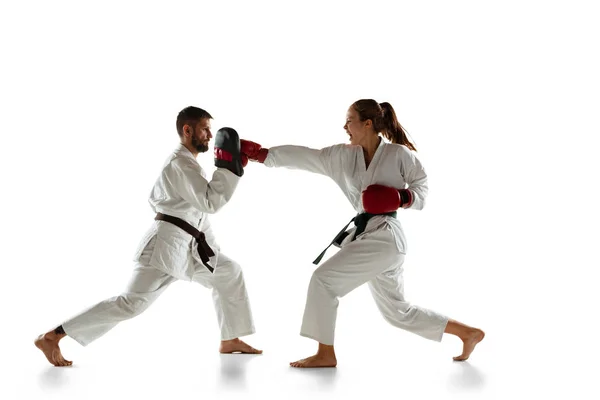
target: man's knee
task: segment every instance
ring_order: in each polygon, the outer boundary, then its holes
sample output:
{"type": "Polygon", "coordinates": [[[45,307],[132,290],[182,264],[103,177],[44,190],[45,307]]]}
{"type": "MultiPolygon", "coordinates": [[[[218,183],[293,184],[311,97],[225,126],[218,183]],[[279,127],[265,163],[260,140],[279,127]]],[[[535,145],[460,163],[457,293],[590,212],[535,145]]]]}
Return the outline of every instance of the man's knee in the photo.
{"type": "Polygon", "coordinates": [[[244,275],[241,266],[237,262],[233,261],[229,261],[218,266],[215,270],[215,280],[220,282],[243,281],[244,279],[244,275]]]}
{"type": "Polygon", "coordinates": [[[335,289],[335,286],[333,280],[329,274],[325,271],[321,269],[316,269],[313,273],[310,280],[309,287],[316,288],[320,288],[324,290],[331,295],[335,297],[340,296],[335,289]]]}
{"type": "Polygon", "coordinates": [[[116,302],[126,318],[131,318],[136,316],[140,314],[144,311],[150,306],[151,302],[147,298],[139,296],[127,294],[123,294],[116,297],[115,302],[116,302]]]}

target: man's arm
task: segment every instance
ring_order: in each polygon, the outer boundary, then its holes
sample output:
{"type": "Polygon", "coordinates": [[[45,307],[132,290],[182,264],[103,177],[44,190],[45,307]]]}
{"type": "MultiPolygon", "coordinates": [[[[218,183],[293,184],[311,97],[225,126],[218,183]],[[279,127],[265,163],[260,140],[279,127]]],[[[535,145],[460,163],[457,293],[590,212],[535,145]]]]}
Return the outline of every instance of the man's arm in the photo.
{"type": "Polygon", "coordinates": [[[240,177],[228,170],[223,168],[217,168],[214,173],[210,182],[203,177],[197,165],[189,161],[183,160],[174,160],[165,172],[166,178],[172,185],[180,196],[197,209],[206,213],[213,214],[220,210],[231,198],[239,182],[240,177]]]}

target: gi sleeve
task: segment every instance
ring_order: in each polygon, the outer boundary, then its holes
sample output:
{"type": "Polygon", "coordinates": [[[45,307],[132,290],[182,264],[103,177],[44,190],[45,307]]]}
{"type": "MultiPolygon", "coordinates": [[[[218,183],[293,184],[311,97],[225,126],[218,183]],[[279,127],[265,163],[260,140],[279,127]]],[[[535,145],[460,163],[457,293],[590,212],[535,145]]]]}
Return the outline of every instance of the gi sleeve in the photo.
{"type": "Polygon", "coordinates": [[[220,210],[231,198],[241,178],[225,168],[217,168],[213,174],[211,182],[209,182],[202,176],[199,167],[193,163],[186,160],[177,159],[172,162],[169,167],[164,170],[165,180],[171,184],[175,191],[195,208],[205,213],[213,214],[220,210]]]}
{"type": "Polygon", "coordinates": [[[269,153],[263,164],[269,167],[284,167],[290,169],[298,169],[331,177],[332,173],[332,165],[336,160],[336,156],[339,145],[332,146],[320,149],[314,149],[302,146],[284,145],[269,148],[269,153]]]}
{"type": "Polygon", "coordinates": [[[407,185],[407,189],[409,193],[410,202],[402,206],[404,208],[410,208],[420,210],[424,208],[426,197],[428,193],[427,175],[420,161],[415,154],[406,149],[402,154],[400,161],[400,171],[407,185]]]}

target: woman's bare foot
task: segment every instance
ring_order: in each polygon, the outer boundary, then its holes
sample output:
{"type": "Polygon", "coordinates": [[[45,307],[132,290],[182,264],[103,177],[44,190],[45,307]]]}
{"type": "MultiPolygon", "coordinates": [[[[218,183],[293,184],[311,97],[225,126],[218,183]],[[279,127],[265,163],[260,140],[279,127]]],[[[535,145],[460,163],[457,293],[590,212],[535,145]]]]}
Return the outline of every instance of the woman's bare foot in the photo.
{"type": "Polygon", "coordinates": [[[237,353],[248,354],[261,354],[264,351],[255,349],[238,338],[234,339],[221,341],[219,352],[225,354],[237,353]]]}
{"type": "Polygon", "coordinates": [[[313,356],[290,363],[290,366],[297,368],[317,368],[332,367],[336,367],[337,361],[335,354],[333,345],[326,345],[319,343],[319,347],[317,353],[313,356]]]}
{"type": "Polygon", "coordinates": [[[49,362],[55,366],[68,366],[72,365],[72,361],[67,360],[63,357],[58,343],[66,335],[62,334],[57,334],[53,331],[51,331],[39,336],[34,342],[34,343],[44,354],[49,362]]]}
{"type": "Polygon", "coordinates": [[[482,341],[485,335],[484,331],[474,328],[453,320],[449,320],[444,332],[458,336],[463,342],[463,350],[462,354],[452,358],[456,361],[464,361],[468,359],[477,344],[482,341]]]}

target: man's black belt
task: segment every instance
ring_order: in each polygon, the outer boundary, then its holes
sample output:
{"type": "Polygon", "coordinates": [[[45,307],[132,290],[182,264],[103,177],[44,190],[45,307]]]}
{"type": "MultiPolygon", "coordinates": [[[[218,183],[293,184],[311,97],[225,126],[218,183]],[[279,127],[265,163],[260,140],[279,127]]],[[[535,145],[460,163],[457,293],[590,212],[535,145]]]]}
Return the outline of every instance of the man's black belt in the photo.
{"type": "Polygon", "coordinates": [[[212,273],[214,272],[214,268],[208,264],[209,258],[215,255],[214,253],[206,241],[205,234],[194,227],[185,221],[177,217],[166,215],[161,213],[157,213],[155,219],[156,220],[161,220],[173,224],[177,226],[192,236],[197,240],[198,246],[197,245],[198,252],[205,267],[212,273]]]}
{"type": "Polygon", "coordinates": [[[328,249],[331,245],[335,244],[339,246],[342,242],[349,234],[346,230],[351,223],[354,222],[356,229],[352,238],[351,241],[355,240],[357,236],[364,232],[368,221],[373,217],[378,215],[382,215],[391,216],[395,218],[398,212],[394,211],[389,213],[379,214],[362,213],[357,215],[349,221],[343,229],[337,234],[333,240],[313,262],[316,266],[321,260],[328,249]]]}

